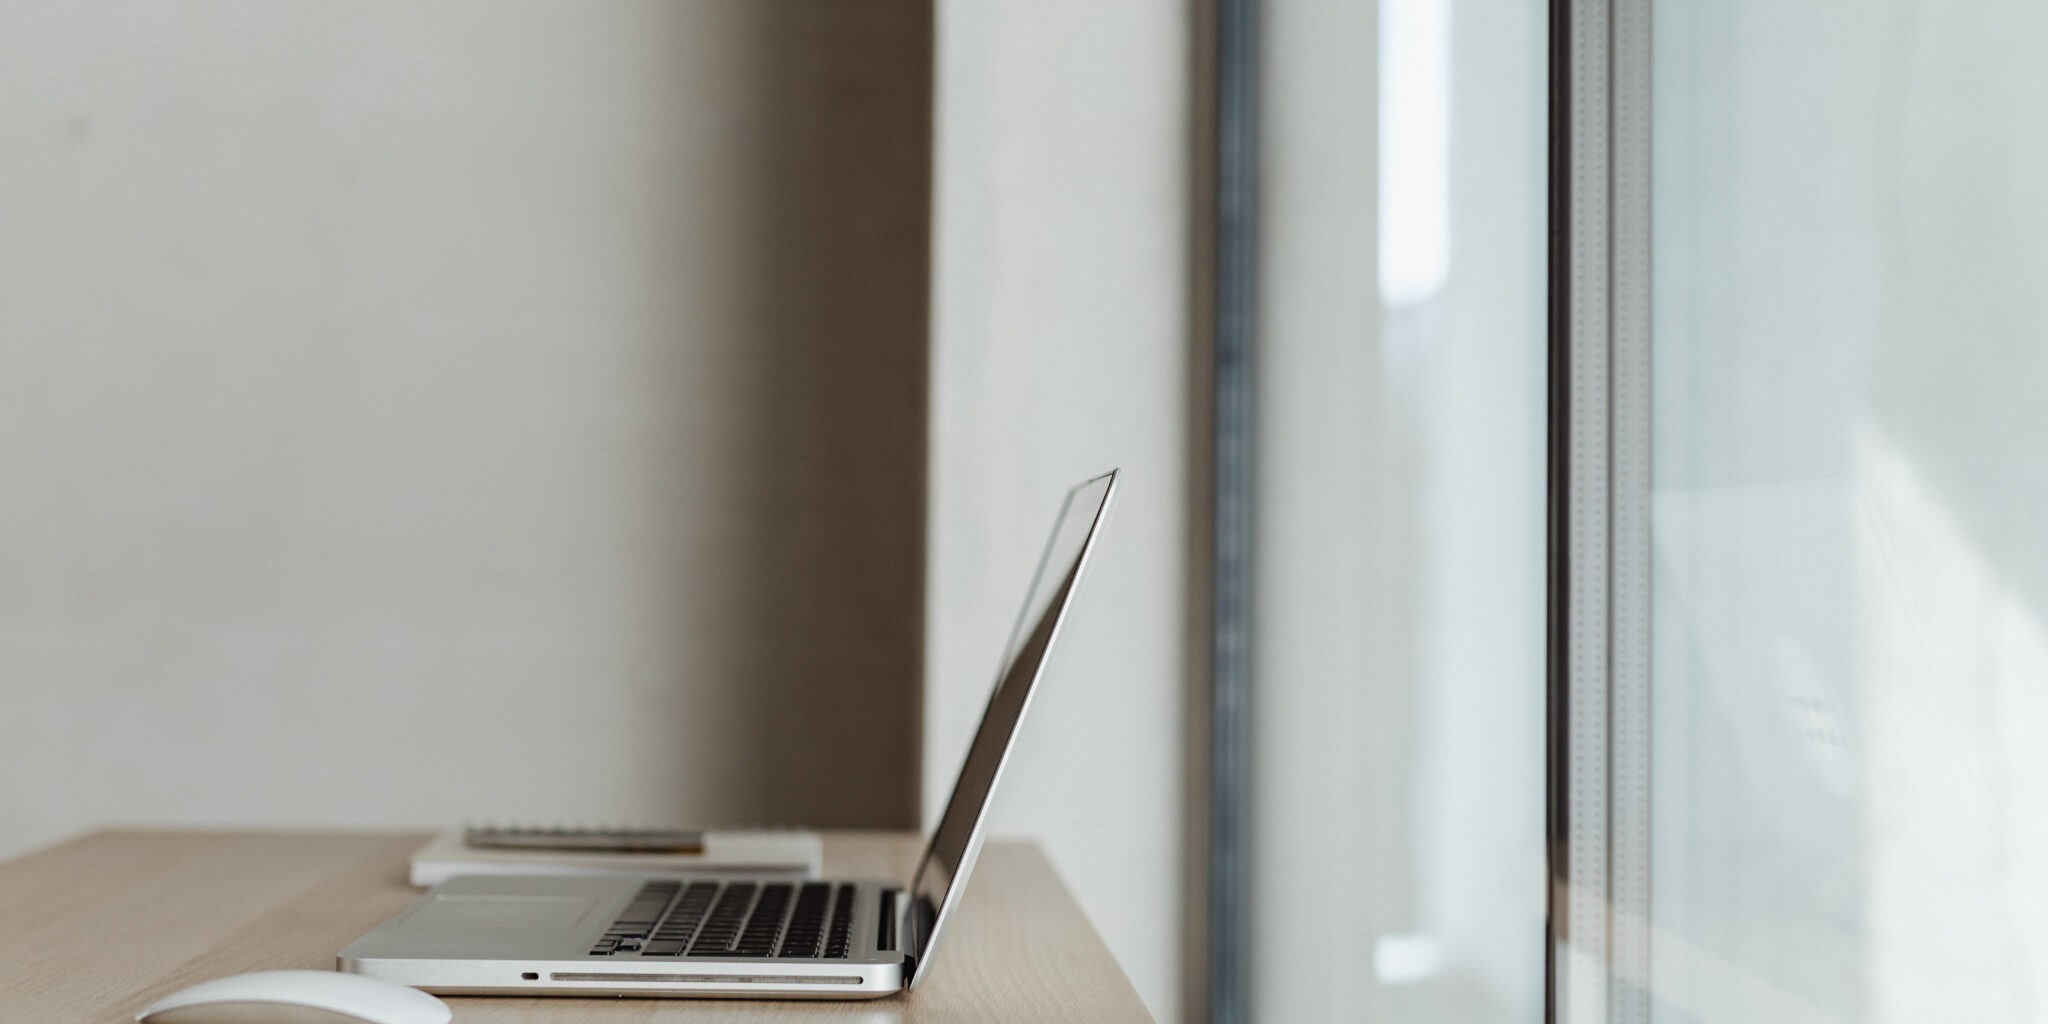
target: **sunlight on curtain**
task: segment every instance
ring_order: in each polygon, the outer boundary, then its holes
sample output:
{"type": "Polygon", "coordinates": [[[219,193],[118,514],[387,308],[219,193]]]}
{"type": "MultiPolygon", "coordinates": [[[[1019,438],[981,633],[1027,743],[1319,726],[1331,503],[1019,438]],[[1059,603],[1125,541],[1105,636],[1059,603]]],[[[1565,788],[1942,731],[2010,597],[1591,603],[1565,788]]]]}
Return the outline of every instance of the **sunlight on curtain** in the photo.
{"type": "Polygon", "coordinates": [[[1494,0],[1387,0],[1372,6],[1282,0],[1263,7],[1259,394],[1253,794],[1252,986],[1255,1017],[1263,1021],[1534,1022],[1542,1020],[1544,936],[1544,301],[1546,20],[1542,6],[1494,0]]]}
{"type": "Polygon", "coordinates": [[[2030,114],[2048,104],[2048,11],[2028,5],[1660,0],[1656,6],[1655,410],[1654,993],[1660,1023],[1775,1024],[1786,1022],[2048,1021],[2048,653],[2047,408],[2038,397],[2048,374],[2048,204],[2048,125],[2030,114]]]}

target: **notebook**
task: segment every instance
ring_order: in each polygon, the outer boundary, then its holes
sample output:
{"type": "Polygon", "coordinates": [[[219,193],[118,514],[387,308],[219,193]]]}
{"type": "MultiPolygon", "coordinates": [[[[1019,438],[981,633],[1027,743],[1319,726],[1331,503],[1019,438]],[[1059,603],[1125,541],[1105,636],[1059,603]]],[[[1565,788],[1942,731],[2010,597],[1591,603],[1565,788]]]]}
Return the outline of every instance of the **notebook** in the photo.
{"type": "Polygon", "coordinates": [[[410,881],[413,886],[430,887],[460,875],[682,875],[727,873],[786,875],[792,878],[814,877],[820,873],[823,849],[817,832],[802,829],[704,830],[701,853],[632,853],[556,850],[482,849],[467,844],[464,828],[453,828],[439,834],[411,858],[410,881]]]}

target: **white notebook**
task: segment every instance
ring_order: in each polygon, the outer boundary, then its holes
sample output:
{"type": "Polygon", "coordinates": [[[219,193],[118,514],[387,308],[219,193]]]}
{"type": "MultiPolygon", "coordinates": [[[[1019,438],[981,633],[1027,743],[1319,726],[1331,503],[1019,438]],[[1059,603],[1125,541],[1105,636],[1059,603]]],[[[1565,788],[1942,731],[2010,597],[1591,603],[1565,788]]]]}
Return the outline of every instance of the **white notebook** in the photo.
{"type": "Polygon", "coordinates": [[[821,870],[822,846],[817,832],[806,830],[705,830],[702,853],[637,853],[480,849],[467,846],[462,828],[443,831],[413,855],[409,877],[413,886],[430,887],[457,875],[616,875],[733,873],[787,875],[793,878],[816,877],[821,870]]]}

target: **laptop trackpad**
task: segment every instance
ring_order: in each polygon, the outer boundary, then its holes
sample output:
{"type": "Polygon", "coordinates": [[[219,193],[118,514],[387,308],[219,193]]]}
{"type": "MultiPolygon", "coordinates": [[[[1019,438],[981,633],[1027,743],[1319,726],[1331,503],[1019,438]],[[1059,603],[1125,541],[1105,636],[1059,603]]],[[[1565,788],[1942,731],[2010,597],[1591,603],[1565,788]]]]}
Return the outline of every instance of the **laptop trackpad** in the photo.
{"type": "Polygon", "coordinates": [[[581,897],[526,895],[443,895],[435,898],[409,916],[407,924],[412,926],[466,931],[472,929],[535,931],[576,926],[594,906],[595,901],[581,897]]]}

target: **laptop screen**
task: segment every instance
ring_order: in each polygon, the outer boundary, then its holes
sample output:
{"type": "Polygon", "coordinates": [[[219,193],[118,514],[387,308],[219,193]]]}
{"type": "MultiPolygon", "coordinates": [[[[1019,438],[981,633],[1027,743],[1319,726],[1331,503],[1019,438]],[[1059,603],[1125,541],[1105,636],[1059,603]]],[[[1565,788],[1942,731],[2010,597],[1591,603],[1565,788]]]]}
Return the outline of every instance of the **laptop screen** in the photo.
{"type": "Polygon", "coordinates": [[[1116,472],[1077,484],[1067,495],[1003,657],[996,683],[953,791],[913,880],[912,932],[917,963],[913,982],[924,975],[934,938],[958,899],[979,848],[983,814],[1088,554],[1112,493],[1116,472]]]}

